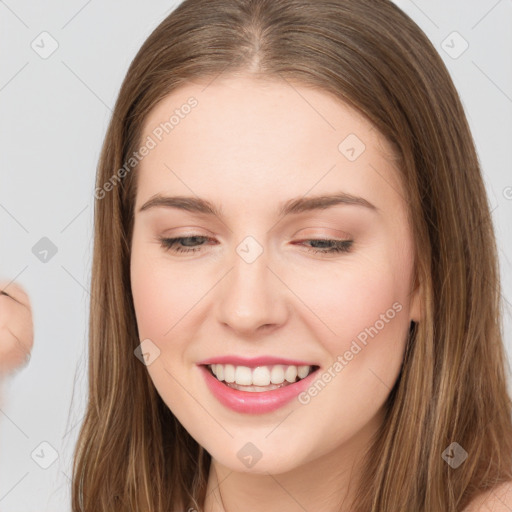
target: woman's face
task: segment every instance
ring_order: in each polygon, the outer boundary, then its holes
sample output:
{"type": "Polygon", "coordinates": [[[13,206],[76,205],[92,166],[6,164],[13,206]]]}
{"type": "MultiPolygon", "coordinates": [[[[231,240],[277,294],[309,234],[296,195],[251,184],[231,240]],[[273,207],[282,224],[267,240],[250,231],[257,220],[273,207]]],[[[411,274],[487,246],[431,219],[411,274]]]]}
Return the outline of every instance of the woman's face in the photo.
{"type": "Polygon", "coordinates": [[[159,394],[188,432],[221,464],[235,471],[282,473],[330,453],[357,457],[383,418],[383,405],[399,374],[411,320],[420,320],[419,289],[413,289],[414,253],[403,190],[393,165],[391,149],[375,127],[346,105],[326,93],[285,82],[257,82],[251,78],[216,79],[209,86],[190,84],[176,91],[159,103],[146,119],[138,175],[131,259],[131,283],[140,339],[148,372],[159,394]],[[238,391],[215,378],[203,364],[214,358],[220,362],[215,368],[221,378],[240,381],[238,391]],[[243,385],[283,381],[287,384],[274,391],[267,387],[244,391],[243,385]],[[319,368],[303,380],[293,383],[299,366],[319,368]],[[161,239],[182,238],[167,246],[161,239]]]}

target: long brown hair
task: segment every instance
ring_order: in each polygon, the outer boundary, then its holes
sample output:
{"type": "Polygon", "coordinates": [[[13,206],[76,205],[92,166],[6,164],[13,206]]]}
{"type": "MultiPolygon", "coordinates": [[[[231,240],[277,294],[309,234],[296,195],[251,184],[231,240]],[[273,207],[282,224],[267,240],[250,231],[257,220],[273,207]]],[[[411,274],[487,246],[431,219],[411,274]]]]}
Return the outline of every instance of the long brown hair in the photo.
{"type": "Polygon", "coordinates": [[[460,512],[480,492],[512,478],[512,432],[510,399],[507,393],[498,261],[489,205],[473,140],[461,102],[443,61],[421,29],[390,0],[185,0],[154,30],[135,57],[124,80],[104,142],[97,174],[89,334],[89,374],[88,405],[75,452],[72,487],[72,511],[91,512],[202,510],[211,458],[181,425],[156,392],[145,367],[133,355],[139,341],[130,285],[130,252],[137,167],[118,172],[141,144],[142,126],[153,106],[182,84],[215,79],[219,74],[293,81],[334,95],[367,117],[393,145],[413,228],[416,256],[416,278],[421,285],[423,320],[412,324],[401,373],[388,399],[386,418],[365,458],[364,469],[352,510],[360,512],[460,512]],[[469,454],[465,462],[455,470],[441,455],[455,441],[469,454]]]}

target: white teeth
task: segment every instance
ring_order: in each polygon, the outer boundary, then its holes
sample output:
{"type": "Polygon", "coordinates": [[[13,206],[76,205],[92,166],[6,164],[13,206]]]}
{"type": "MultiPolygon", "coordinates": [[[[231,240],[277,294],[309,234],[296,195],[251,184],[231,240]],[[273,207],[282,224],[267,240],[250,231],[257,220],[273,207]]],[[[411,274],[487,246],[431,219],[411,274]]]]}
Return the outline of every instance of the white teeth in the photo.
{"type": "Polygon", "coordinates": [[[284,375],[284,366],[280,365],[276,365],[274,366],[273,366],[271,371],[270,380],[273,384],[279,384],[283,383],[285,379],[284,375]]]}
{"type": "Polygon", "coordinates": [[[242,366],[237,366],[235,369],[235,382],[240,385],[252,385],[252,373],[250,368],[242,366]]]}
{"type": "Polygon", "coordinates": [[[215,364],[209,365],[213,373],[219,381],[245,386],[267,386],[274,384],[292,383],[296,382],[297,378],[302,379],[306,377],[312,370],[312,366],[298,366],[292,365],[286,366],[282,365],[262,366],[252,368],[244,366],[236,366],[229,364],[215,364]]]}
{"type": "Polygon", "coordinates": [[[298,372],[298,370],[296,366],[288,366],[286,369],[285,374],[285,378],[288,382],[292,383],[295,382],[298,372]]]}
{"type": "Polygon", "coordinates": [[[299,366],[298,369],[298,377],[301,379],[305,378],[309,373],[310,371],[310,367],[308,366],[299,366]]]}
{"type": "Polygon", "coordinates": [[[217,367],[223,367],[224,369],[224,378],[226,382],[231,383],[235,381],[235,368],[234,366],[229,364],[225,365],[218,364],[217,367]]]}
{"type": "Polygon", "coordinates": [[[251,384],[258,386],[266,386],[270,384],[270,371],[268,367],[265,366],[261,367],[256,367],[252,372],[252,380],[251,384]]]}

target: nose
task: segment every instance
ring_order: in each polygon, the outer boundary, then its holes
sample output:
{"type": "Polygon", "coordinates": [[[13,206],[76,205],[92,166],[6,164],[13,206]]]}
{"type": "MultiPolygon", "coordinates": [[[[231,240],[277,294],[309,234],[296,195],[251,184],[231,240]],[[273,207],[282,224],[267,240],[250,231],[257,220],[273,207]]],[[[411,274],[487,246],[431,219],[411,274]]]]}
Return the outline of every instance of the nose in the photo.
{"type": "Polygon", "coordinates": [[[277,272],[269,267],[265,251],[255,261],[247,262],[236,253],[233,259],[233,267],[226,277],[221,281],[217,297],[217,317],[219,322],[230,329],[239,336],[249,336],[262,333],[267,334],[280,327],[286,322],[289,312],[287,297],[287,289],[282,280],[276,276],[277,272]]]}

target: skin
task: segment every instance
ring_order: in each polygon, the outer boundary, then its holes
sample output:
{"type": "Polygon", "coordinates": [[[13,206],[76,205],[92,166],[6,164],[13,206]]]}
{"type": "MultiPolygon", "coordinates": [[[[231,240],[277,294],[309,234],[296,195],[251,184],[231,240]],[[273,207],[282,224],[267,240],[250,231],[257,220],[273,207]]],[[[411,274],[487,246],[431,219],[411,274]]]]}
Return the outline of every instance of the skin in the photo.
{"type": "Polygon", "coordinates": [[[497,486],[493,489],[485,492],[475,498],[471,504],[462,512],[510,512],[512,509],[512,483],[506,482],[497,486]]]}
{"type": "Polygon", "coordinates": [[[161,101],[146,118],[143,140],[193,95],[199,103],[140,163],[131,254],[131,282],[140,340],[150,338],[161,354],[146,368],[160,396],[187,430],[213,457],[206,501],[206,511],[349,511],[362,455],[383,419],[383,405],[398,376],[411,320],[421,321],[420,286],[415,286],[413,238],[407,219],[407,205],[390,146],[371,123],[337,99],[321,91],[282,81],[257,81],[249,77],[235,76],[215,79],[210,85],[188,84],[161,101]],[[306,406],[295,400],[274,412],[258,415],[237,413],[222,406],[208,390],[196,363],[210,357],[230,354],[251,357],[270,355],[315,362],[325,371],[348,350],[357,335],[374,324],[396,302],[402,308],[306,406]],[[331,193],[341,191],[362,197],[377,207],[378,211],[356,205],[343,205],[279,217],[278,205],[292,198],[331,193]],[[223,210],[223,218],[162,207],[138,211],[155,194],[206,198],[223,210]],[[160,237],[205,236],[213,240],[195,240],[196,253],[175,253],[161,246],[160,237]],[[310,240],[354,240],[350,253],[321,254],[307,251],[321,246],[310,240]],[[337,146],[350,134],[355,134],[367,147],[355,161],[349,161],[337,146]],[[239,243],[250,234],[264,250],[253,263],[248,263],[235,251],[239,243]],[[247,442],[254,443],[263,457],[248,469],[236,455],[247,442]]]}
{"type": "Polygon", "coordinates": [[[32,311],[29,297],[23,288],[15,283],[0,279],[0,408],[5,403],[2,389],[4,380],[28,363],[34,340],[34,335],[32,311]]]}
{"type": "Polygon", "coordinates": [[[0,281],[0,377],[10,374],[26,363],[33,345],[34,338],[32,312],[29,297],[22,287],[14,283],[10,283],[7,281],[0,281]]]}

